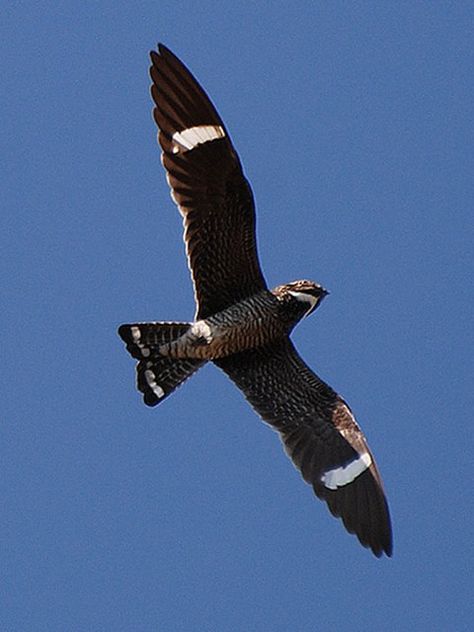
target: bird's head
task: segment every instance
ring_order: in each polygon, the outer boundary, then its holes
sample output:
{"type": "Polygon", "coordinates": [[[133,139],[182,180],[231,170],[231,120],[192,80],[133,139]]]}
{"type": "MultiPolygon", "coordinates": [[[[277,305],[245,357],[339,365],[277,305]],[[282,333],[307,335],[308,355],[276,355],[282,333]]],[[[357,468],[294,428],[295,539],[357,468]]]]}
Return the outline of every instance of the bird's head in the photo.
{"type": "Polygon", "coordinates": [[[302,314],[298,318],[306,317],[314,311],[329,292],[320,285],[312,281],[306,280],[300,280],[278,286],[271,291],[279,299],[292,306],[298,312],[302,314]]]}

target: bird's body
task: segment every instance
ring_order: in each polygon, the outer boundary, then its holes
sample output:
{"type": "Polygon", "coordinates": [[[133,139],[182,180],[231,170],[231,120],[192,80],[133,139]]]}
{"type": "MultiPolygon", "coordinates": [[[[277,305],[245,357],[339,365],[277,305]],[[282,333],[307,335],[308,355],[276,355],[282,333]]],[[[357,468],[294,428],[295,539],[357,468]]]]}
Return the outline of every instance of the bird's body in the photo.
{"type": "MultiPolygon", "coordinates": [[[[225,309],[207,318],[195,321],[187,331],[176,339],[162,345],[158,349],[159,354],[164,357],[209,360],[215,360],[246,350],[270,344],[289,334],[293,328],[311,307],[307,302],[297,299],[289,290],[281,291],[279,287],[271,291],[264,290],[225,309]]],[[[326,295],[325,290],[317,288],[320,297],[313,300],[320,301],[326,295]]]]}
{"type": "Polygon", "coordinates": [[[152,96],[155,102],[154,116],[159,128],[159,141],[163,150],[162,160],[174,200],[183,216],[186,247],[195,290],[196,320],[190,323],[158,322],[123,325],[118,330],[132,356],[137,359],[137,384],[146,404],[153,406],[161,402],[206,362],[212,361],[230,377],[265,421],[278,431],[288,454],[318,497],[326,501],[331,512],[342,519],[347,529],[378,556],[384,552],[391,556],[392,545],[390,520],[382,482],[372,455],[351,411],[341,397],[311,371],[299,356],[289,338],[294,326],[318,307],[327,292],[316,282],[301,280],[268,289],[258,260],[255,231],[255,212],[252,193],[226,129],[210,100],[185,66],[166,47],[159,45],[159,53],[151,52],[152,96]]]}

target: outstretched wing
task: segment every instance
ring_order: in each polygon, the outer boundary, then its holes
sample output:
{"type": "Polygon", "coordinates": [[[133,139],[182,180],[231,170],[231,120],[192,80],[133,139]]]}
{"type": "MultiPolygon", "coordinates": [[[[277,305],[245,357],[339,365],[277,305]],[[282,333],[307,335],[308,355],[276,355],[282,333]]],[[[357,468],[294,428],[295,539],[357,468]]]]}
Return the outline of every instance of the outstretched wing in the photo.
{"type": "Polygon", "coordinates": [[[360,542],[379,557],[384,552],[390,556],[392,552],[392,534],[388,507],[377,466],[365,439],[348,406],[332,389],[318,378],[301,359],[290,340],[286,338],[278,343],[232,355],[214,362],[232,379],[261,417],[279,431],[286,450],[303,477],[313,488],[316,495],[327,503],[332,514],[341,518],[347,530],[356,534],[360,542]]]}
{"type": "Polygon", "coordinates": [[[159,129],[158,139],[163,151],[162,158],[173,198],[184,218],[184,238],[195,290],[198,318],[205,318],[267,287],[258,260],[255,231],[255,212],[251,188],[244,176],[239,159],[223,123],[208,97],[190,72],[170,50],[160,44],[157,52],[151,52],[152,65],[150,71],[152,81],[151,94],[155,103],[154,117],[159,129]]]}

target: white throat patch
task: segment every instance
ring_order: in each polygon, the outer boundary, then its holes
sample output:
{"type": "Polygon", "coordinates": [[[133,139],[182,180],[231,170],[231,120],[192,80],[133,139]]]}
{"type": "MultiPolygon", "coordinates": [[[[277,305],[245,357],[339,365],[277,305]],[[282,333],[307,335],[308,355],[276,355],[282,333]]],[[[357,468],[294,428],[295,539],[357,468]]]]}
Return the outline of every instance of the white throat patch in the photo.
{"type": "Polygon", "coordinates": [[[220,126],[216,125],[204,125],[193,127],[174,133],[172,137],[173,147],[172,149],[173,153],[179,153],[180,150],[185,152],[193,149],[199,145],[202,144],[225,137],[224,129],[220,126]]]}
{"type": "Polygon", "coordinates": [[[301,302],[310,304],[305,314],[305,315],[314,309],[318,301],[318,298],[306,293],[290,290],[289,289],[289,293],[301,302]]]}

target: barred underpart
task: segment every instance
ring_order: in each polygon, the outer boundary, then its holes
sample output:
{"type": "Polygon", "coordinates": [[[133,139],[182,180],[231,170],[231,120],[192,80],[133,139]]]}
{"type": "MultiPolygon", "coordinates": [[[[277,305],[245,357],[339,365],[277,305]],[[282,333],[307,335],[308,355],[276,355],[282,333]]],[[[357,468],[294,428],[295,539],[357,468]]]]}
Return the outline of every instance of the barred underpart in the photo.
{"type": "Polygon", "coordinates": [[[391,523],[382,481],[367,442],[348,405],[304,363],[289,339],[293,326],[317,308],[328,292],[318,284],[307,280],[296,281],[268,289],[258,258],[253,194],[227,129],[213,104],[197,81],[180,60],[162,44],[151,55],[152,96],[162,160],[172,197],[183,217],[185,246],[195,291],[196,315],[193,323],[136,323],[120,326],[119,334],[137,363],[137,385],[147,405],[153,406],[161,402],[210,359],[229,376],[264,420],[278,432],[287,454],[320,499],[326,502],[331,513],[342,520],[348,532],[356,534],[360,542],[378,556],[392,553],[391,523]]]}

